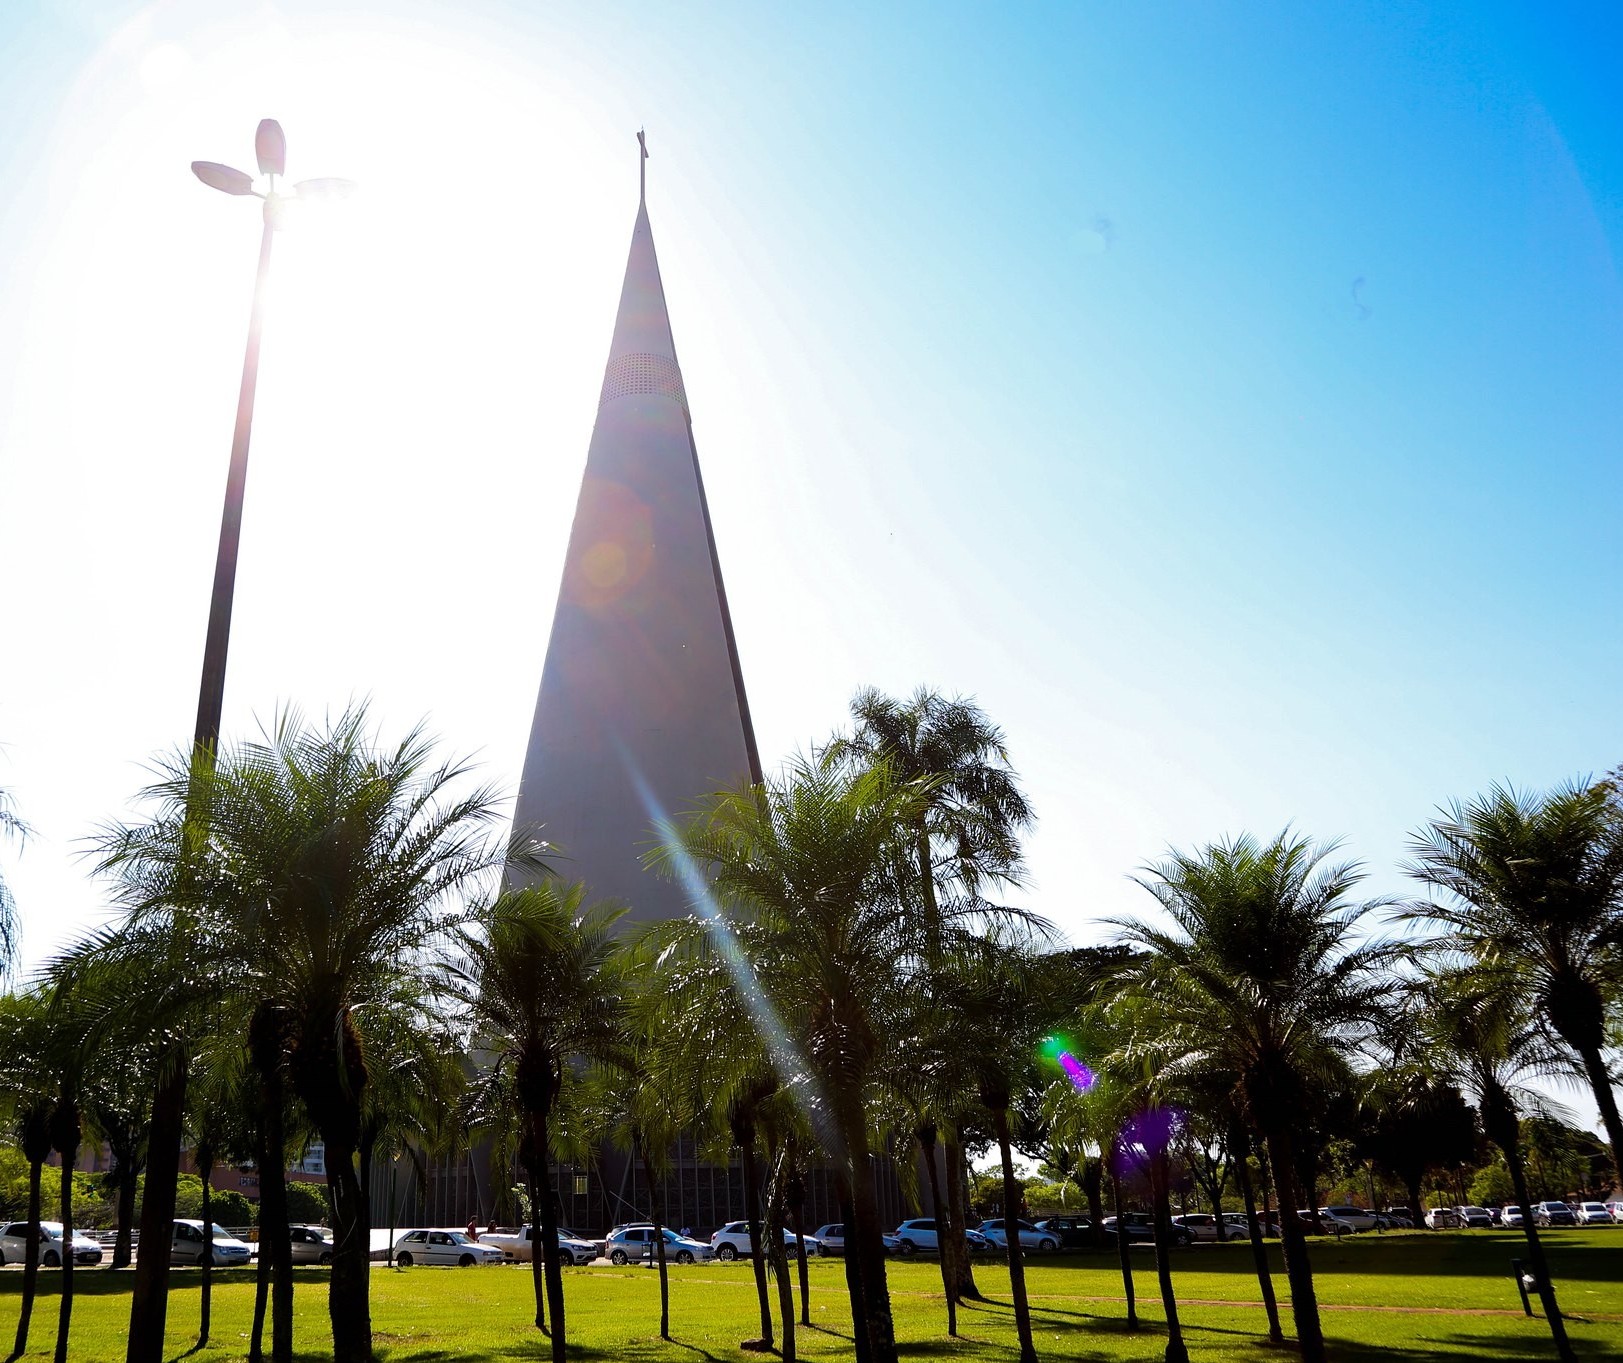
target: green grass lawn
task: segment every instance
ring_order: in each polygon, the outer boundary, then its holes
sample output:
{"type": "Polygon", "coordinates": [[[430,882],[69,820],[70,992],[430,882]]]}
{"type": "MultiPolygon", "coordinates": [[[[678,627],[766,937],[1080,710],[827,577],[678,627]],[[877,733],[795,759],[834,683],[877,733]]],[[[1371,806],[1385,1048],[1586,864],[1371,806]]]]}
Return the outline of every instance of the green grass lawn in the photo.
{"type": "MultiPolygon", "coordinates": [[[[1526,1245],[1518,1236],[1497,1231],[1376,1236],[1312,1246],[1331,1357],[1351,1363],[1388,1359],[1553,1359],[1546,1324],[1523,1318],[1508,1266],[1526,1245]]],[[[760,1357],[737,1347],[758,1332],[751,1274],[744,1263],[672,1269],[672,1344],[659,1341],[657,1276],[641,1268],[565,1270],[572,1356],[587,1360],[734,1360],[760,1357]]],[[[467,1363],[489,1359],[545,1359],[549,1343],[528,1325],[532,1308],[528,1267],[386,1270],[373,1272],[373,1322],[379,1357],[391,1363],[467,1363]]],[[[1159,1360],[1164,1348],[1164,1325],[1149,1254],[1134,1252],[1142,1331],[1127,1333],[1121,1281],[1113,1256],[1089,1254],[1027,1260],[1039,1354],[1059,1360],[1159,1360]]],[[[1199,1246],[1176,1256],[1175,1280],[1191,1357],[1206,1362],[1281,1358],[1262,1342],[1265,1326],[1247,1245],[1199,1246]]],[[[977,1278],[990,1300],[961,1311],[959,1341],[946,1336],[938,1268],[932,1260],[891,1263],[890,1282],[902,1356],[1004,1360],[1016,1354],[1006,1270],[994,1262],[977,1266],[977,1278]]],[[[1623,1359],[1623,1229],[1561,1232],[1551,1238],[1550,1258],[1572,1338],[1584,1359],[1623,1359]]],[[[72,1358],[93,1361],[121,1359],[132,1274],[83,1269],[77,1275],[72,1358]]],[[[811,1265],[813,1329],[799,1331],[799,1354],[809,1360],[851,1357],[843,1270],[838,1261],[819,1260],[811,1265]]],[[[200,1363],[244,1356],[252,1308],[251,1270],[217,1272],[212,1346],[189,1356],[200,1363]]],[[[324,1270],[298,1271],[296,1348],[302,1360],[327,1358],[324,1270]]],[[[199,1274],[181,1270],[171,1299],[169,1337],[176,1358],[196,1342],[199,1274]]],[[[54,1346],[58,1274],[44,1273],[27,1359],[48,1358],[54,1346]]],[[[0,1346],[9,1346],[16,1320],[21,1274],[0,1272],[0,1346]]]]}

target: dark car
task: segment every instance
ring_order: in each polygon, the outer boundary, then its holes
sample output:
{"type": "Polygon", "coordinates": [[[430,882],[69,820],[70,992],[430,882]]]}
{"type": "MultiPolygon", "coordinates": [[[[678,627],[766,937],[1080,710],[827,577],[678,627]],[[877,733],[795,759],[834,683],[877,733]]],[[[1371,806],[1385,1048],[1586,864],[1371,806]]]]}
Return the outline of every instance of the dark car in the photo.
{"type": "Polygon", "coordinates": [[[1037,1228],[1058,1240],[1061,1247],[1066,1249],[1092,1246],[1094,1242],[1091,1223],[1088,1218],[1071,1216],[1057,1216],[1038,1222],[1037,1228]]]}
{"type": "Polygon", "coordinates": [[[1536,1223],[1540,1226],[1577,1226],[1577,1218],[1571,1207],[1564,1202],[1556,1201],[1545,1201],[1534,1204],[1532,1209],[1536,1223]]]}
{"type": "MultiPolygon", "coordinates": [[[[1155,1239],[1153,1219],[1149,1213],[1128,1213],[1124,1218],[1108,1217],[1102,1224],[1102,1229],[1107,1236],[1117,1236],[1124,1233],[1128,1243],[1150,1243],[1155,1239]]],[[[1185,1227],[1171,1225],[1171,1240],[1176,1245],[1193,1245],[1195,1238],[1194,1234],[1185,1227]]]]}

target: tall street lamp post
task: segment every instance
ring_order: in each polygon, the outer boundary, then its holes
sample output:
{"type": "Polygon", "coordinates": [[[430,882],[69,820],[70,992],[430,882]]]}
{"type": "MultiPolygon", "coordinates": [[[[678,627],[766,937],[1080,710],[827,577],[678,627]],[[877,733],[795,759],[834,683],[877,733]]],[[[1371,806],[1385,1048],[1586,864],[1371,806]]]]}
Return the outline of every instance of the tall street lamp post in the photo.
{"type": "MultiPolygon", "coordinates": [[[[212,750],[218,742],[223,704],[224,682],[250,438],[257,380],[264,297],[273,242],[287,199],[277,188],[278,179],[285,175],[286,138],[278,122],[268,118],[259,124],[255,140],[258,169],[268,182],[266,192],[257,191],[252,175],[218,163],[194,161],[191,169],[203,183],[230,195],[259,197],[263,202],[263,229],[233,439],[206,639],[194,744],[212,750]]],[[[296,198],[343,197],[354,189],[350,181],[318,178],[292,187],[296,198]]]]}
{"type": "MultiPolygon", "coordinates": [[[[278,180],[285,176],[286,140],[279,123],[267,118],[258,125],[255,141],[258,170],[266,179],[266,190],[257,190],[253,176],[220,163],[194,162],[191,169],[203,183],[230,195],[257,197],[263,201],[263,228],[234,433],[207,631],[194,742],[194,759],[212,764],[220,733],[226,663],[260,345],[263,306],[273,239],[289,196],[278,190],[278,180]]],[[[147,1180],[141,1218],[141,1240],[150,1250],[137,1256],[126,1355],[126,1363],[162,1363],[167,1309],[167,1276],[189,1066],[187,1043],[182,1038],[172,1044],[161,1065],[148,1134],[147,1180]]],[[[345,197],[355,186],[346,180],[318,179],[294,185],[291,198],[345,197]]]]}

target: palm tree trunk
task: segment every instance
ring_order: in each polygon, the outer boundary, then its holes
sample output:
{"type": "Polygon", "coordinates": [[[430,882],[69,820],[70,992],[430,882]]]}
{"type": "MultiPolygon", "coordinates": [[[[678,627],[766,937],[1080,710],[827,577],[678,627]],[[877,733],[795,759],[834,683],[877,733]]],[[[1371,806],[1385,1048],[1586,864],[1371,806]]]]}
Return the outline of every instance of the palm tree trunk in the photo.
{"type": "Polygon", "coordinates": [[[1182,1334],[1171,1274],[1170,1256],[1172,1235],[1167,1154],[1163,1152],[1152,1155],[1149,1168],[1154,1206],[1154,1231],[1157,1277],[1167,1323],[1168,1339],[1165,1354],[1166,1363],[1188,1363],[1189,1355],[1182,1334]]]}
{"type": "Polygon", "coordinates": [[[864,1283],[856,1251],[856,1212],[848,1180],[839,1179],[846,1185],[840,1188],[840,1207],[842,1220],[846,1230],[846,1248],[842,1258],[852,1316],[852,1334],[856,1363],[871,1363],[871,1357],[864,1283]]]}
{"type": "Polygon", "coordinates": [[[29,1165],[28,1240],[24,1258],[24,1268],[21,1292],[21,1305],[12,1357],[16,1359],[21,1358],[27,1347],[32,1311],[37,1290],[41,1236],[41,1173],[44,1159],[31,1159],[29,1165]]]}
{"type": "Polygon", "coordinates": [[[765,1254],[769,1256],[777,1280],[780,1314],[782,1325],[780,1355],[786,1363],[794,1363],[796,1356],[795,1319],[792,1282],[789,1275],[782,1223],[783,1202],[787,1147],[779,1153],[773,1172],[767,1204],[764,1229],[766,1233],[765,1254]]]}
{"type": "Polygon", "coordinates": [[[76,1103],[65,1102],[54,1119],[56,1146],[62,1160],[59,1205],[59,1217],[62,1227],[61,1273],[58,1328],[54,1358],[55,1363],[67,1363],[74,1295],[73,1226],[73,1174],[81,1137],[80,1115],[76,1103]]]}
{"type": "Polygon", "coordinates": [[[956,1300],[984,1301],[975,1281],[972,1260],[962,1232],[967,1225],[967,1209],[964,1196],[967,1161],[955,1130],[950,1130],[943,1142],[943,1163],[947,1181],[947,1205],[953,1225],[959,1229],[951,1249],[956,1300]]]}
{"type": "MultiPolygon", "coordinates": [[[[537,1163],[543,1172],[541,1193],[542,1245],[549,1312],[551,1319],[551,1351],[553,1363],[566,1363],[566,1320],[558,1238],[558,1222],[550,1174],[550,1150],[549,1111],[546,1105],[532,1113],[532,1139],[537,1163]]],[[[550,1104],[550,1091],[543,1096],[543,1102],[550,1104]]]]}
{"type": "Polygon", "coordinates": [[[1130,1332],[1139,1330],[1133,1272],[1130,1257],[1130,1247],[1125,1225],[1120,1176],[1118,1167],[1121,1155],[1118,1149],[1113,1160],[1110,1175],[1114,1213],[1117,1224],[1116,1241],[1127,1309],[1127,1322],[1130,1332]]]}
{"type": "Polygon", "coordinates": [[[1020,1245],[1018,1216],[1020,1199],[1014,1167],[1006,1107],[999,1106],[991,1109],[1002,1162],[1004,1226],[1011,1285],[1011,1294],[1020,1349],[1019,1353],[1020,1363],[1037,1363],[1024,1275],[1022,1250],[1020,1245]]]}
{"type": "Polygon", "coordinates": [[[802,1324],[810,1327],[809,1302],[809,1273],[804,1230],[804,1186],[798,1165],[798,1152],[795,1140],[791,1136],[788,1146],[790,1162],[790,1172],[786,1195],[786,1201],[796,1238],[802,1324]]]}
{"type": "Polygon", "coordinates": [[[355,1149],[345,1124],[327,1126],[323,1131],[326,1147],[326,1168],[331,1201],[335,1245],[329,1281],[329,1316],[332,1330],[334,1363],[372,1363],[372,1335],[369,1298],[370,1276],[370,1248],[369,1210],[362,1195],[355,1160],[355,1149]]]}
{"type": "Polygon", "coordinates": [[[1606,1134],[1614,1175],[1619,1187],[1623,1189],[1623,1118],[1620,1113],[1610,1074],[1603,1055],[1598,1047],[1586,1045],[1578,1050],[1598,1107],[1606,1134]]]}
{"type": "Polygon", "coordinates": [[[1092,1248],[1101,1248],[1103,1235],[1102,1224],[1104,1218],[1102,1188],[1103,1176],[1103,1159],[1085,1159],[1081,1174],[1081,1183],[1089,1208],[1089,1237],[1092,1248]]]}
{"type": "Polygon", "coordinates": [[[1295,1210],[1298,1198],[1294,1184],[1293,1150],[1289,1133],[1277,1128],[1266,1135],[1280,1209],[1280,1228],[1287,1280],[1290,1286],[1293,1317],[1304,1363],[1327,1363],[1311,1265],[1301,1221],[1295,1210]]]}
{"type": "Polygon", "coordinates": [[[740,1141],[745,1187],[746,1214],[750,1239],[752,1268],[756,1287],[761,1326],[760,1343],[766,1350],[771,1350],[775,1341],[767,1287],[760,1199],[759,1177],[756,1165],[754,1133],[751,1128],[740,1141]]]}
{"type": "Polygon", "coordinates": [[[534,1324],[543,1334],[547,1332],[544,1292],[544,1255],[542,1251],[543,1241],[540,1200],[540,1180],[544,1171],[531,1166],[527,1169],[530,1201],[531,1241],[531,1272],[535,1306],[534,1324]]]}
{"type": "Polygon", "coordinates": [[[1254,1265],[1269,1324],[1269,1339],[1271,1343],[1282,1343],[1284,1338],[1267,1258],[1267,1254],[1249,1169],[1249,1142],[1235,1143],[1236,1155],[1233,1163],[1244,1205],[1254,1265]]]}
{"type": "Polygon", "coordinates": [[[1574,1363],[1575,1356],[1566,1332],[1534,1219],[1526,1182],[1524,1165],[1513,1136],[1508,1145],[1500,1145],[1506,1158],[1518,1205],[1521,1209],[1524,1234],[1528,1242],[1530,1260],[1538,1294],[1559,1356],[1563,1363],[1574,1363]]]}
{"type": "Polygon", "coordinates": [[[267,1251],[262,1204],[255,1286],[255,1300],[249,1352],[249,1363],[263,1363],[263,1337],[271,1277],[271,1258],[267,1251]]]}
{"type": "Polygon", "coordinates": [[[651,1223],[654,1237],[651,1251],[655,1257],[659,1276],[661,1305],[660,1322],[660,1338],[669,1341],[669,1286],[667,1260],[664,1236],[664,1211],[661,1183],[656,1177],[645,1142],[639,1141],[637,1144],[650,1196],[651,1223]]]}
{"type": "Polygon", "coordinates": [[[937,1148],[936,1129],[933,1125],[920,1126],[916,1133],[923,1161],[927,1171],[931,1194],[931,1207],[938,1223],[939,1266],[942,1278],[947,1314],[947,1330],[950,1337],[957,1337],[956,1316],[956,1296],[952,1253],[961,1237],[941,1196],[940,1181],[935,1161],[937,1148]]]}
{"type": "Polygon", "coordinates": [[[212,1158],[204,1148],[198,1151],[198,1163],[202,1189],[201,1215],[203,1223],[203,1255],[200,1267],[200,1323],[198,1348],[207,1345],[210,1333],[213,1259],[213,1231],[211,1197],[212,1158]]]}
{"type": "MultiPolygon", "coordinates": [[[[283,1096],[279,1079],[274,1074],[261,1077],[261,1136],[263,1152],[260,1164],[260,1254],[269,1257],[270,1273],[271,1363],[292,1363],[293,1298],[292,1255],[286,1188],[286,1156],[283,1123],[283,1096]]],[[[143,1240],[146,1233],[143,1215],[143,1240]]]]}
{"type": "Polygon", "coordinates": [[[868,1153],[866,1131],[859,1115],[856,1131],[847,1128],[846,1138],[854,1217],[854,1236],[848,1225],[847,1256],[851,1255],[854,1243],[861,1286],[869,1363],[898,1363],[893,1319],[888,1290],[883,1242],[868,1153]]]}
{"type": "Polygon", "coordinates": [[[118,1169],[115,1240],[109,1269],[127,1268],[133,1262],[132,1235],[135,1216],[135,1202],[140,1165],[132,1146],[126,1146],[115,1154],[118,1169]]]}
{"type": "MultiPolygon", "coordinates": [[[[141,1214],[141,1241],[147,1245],[165,1247],[171,1244],[186,1100],[189,1059],[182,1043],[170,1050],[156,1091],[148,1134],[148,1155],[141,1214]]],[[[161,1251],[137,1257],[125,1363],[164,1363],[170,1254],[161,1251]]]]}

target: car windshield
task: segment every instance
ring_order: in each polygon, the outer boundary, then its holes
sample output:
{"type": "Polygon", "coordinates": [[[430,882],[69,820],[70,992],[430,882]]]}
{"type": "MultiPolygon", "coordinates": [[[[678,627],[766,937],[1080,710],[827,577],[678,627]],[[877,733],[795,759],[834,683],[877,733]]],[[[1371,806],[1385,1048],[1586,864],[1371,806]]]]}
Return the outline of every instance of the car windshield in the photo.
{"type": "Polygon", "coordinates": [[[448,1233],[447,1238],[453,1243],[466,1245],[472,1243],[464,1232],[456,1231],[448,1233]]]}

